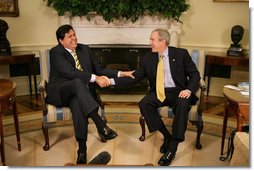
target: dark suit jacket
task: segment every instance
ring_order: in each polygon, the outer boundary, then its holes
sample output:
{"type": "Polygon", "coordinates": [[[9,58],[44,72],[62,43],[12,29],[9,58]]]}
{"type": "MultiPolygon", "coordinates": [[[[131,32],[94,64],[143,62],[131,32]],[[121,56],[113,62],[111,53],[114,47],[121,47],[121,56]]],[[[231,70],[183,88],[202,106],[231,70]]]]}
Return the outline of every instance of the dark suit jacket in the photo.
{"type": "MultiPolygon", "coordinates": [[[[189,89],[192,93],[191,97],[192,99],[192,104],[195,104],[198,99],[195,94],[198,88],[200,79],[200,75],[195,64],[192,60],[187,50],[181,48],[169,47],[168,54],[169,52],[169,61],[172,77],[175,83],[176,87],[180,91],[185,89],[189,89]]],[[[128,77],[120,78],[115,78],[116,87],[117,86],[129,86],[135,84],[141,80],[145,78],[147,78],[149,82],[150,86],[150,91],[156,91],[156,75],[158,60],[158,53],[153,53],[150,51],[144,55],[140,66],[133,74],[136,78],[134,79],[128,77]]]]}
{"type": "Polygon", "coordinates": [[[79,44],[76,49],[76,52],[83,70],[84,71],[80,71],[75,68],[75,62],[72,56],[63,46],[59,44],[50,50],[50,71],[49,82],[46,88],[47,92],[47,102],[58,106],[62,105],[60,97],[60,85],[65,82],[71,80],[78,78],[82,79],[86,83],[88,84],[92,93],[95,93],[95,83],[89,83],[91,78],[91,74],[101,75],[105,75],[109,77],[117,77],[117,70],[106,69],[96,61],[95,57],[92,51],[87,45],[79,44]]]}

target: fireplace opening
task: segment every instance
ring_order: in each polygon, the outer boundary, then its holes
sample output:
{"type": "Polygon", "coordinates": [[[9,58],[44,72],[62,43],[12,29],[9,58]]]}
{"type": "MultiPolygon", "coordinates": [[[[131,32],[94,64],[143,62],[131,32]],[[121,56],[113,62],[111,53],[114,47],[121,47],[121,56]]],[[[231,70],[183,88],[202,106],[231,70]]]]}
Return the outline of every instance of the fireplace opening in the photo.
{"type": "MultiPolygon", "coordinates": [[[[141,46],[143,47],[130,45],[130,46],[125,45],[120,47],[115,45],[109,45],[105,46],[95,47],[91,46],[91,48],[95,54],[96,57],[100,64],[104,65],[107,68],[115,69],[123,71],[128,71],[135,70],[140,64],[140,58],[151,48],[147,46],[141,46]]],[[[145,78],[144,80],[137,84],[133,86],[127,87],[117,87],[113,86],[105,88],[101,88],[99,89],[100,93],[105,94],[144,94],[147,92],[148,86],[147,81],[145,78]]]]}

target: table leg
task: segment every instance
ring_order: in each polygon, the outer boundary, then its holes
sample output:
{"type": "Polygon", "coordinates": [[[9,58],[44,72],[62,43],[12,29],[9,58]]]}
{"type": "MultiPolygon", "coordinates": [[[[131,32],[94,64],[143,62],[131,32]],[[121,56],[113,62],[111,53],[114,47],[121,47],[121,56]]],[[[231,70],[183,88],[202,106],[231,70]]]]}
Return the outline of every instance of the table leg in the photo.
{"type": "Polygon", "coordinates": [[[13,115],[15,128],[17,141],[18,149],[18,151],[21,151],[21,146],[20,137],[19,128],[19,124],[17,112],[16,105],[16,101],[14,100],[12,108],[13,108],[13,115]]]}
{"type": "Polygon", "coordinates": [[[2,120],[2,116],[0,113],[0,128],[1,142],[1,155],[2,165],[5,166],[5,157],[4,142],[3,127],[2,120]]]}
{"type": "Polygon", "coordinates": [[[221,150],[221,155],[223,155],[224,147],[225,138],[226,134],[227,123],[228,119],[228,115],[229,111],[228,112],[229,103],[225,98],[224,107],[225,108],[224,111],[223,128],[222,133],[221,150]]]}
{"type": "Polygon", "coordinates": [[[210,80],[211,78],[209,74],[208,78],[207,91],[207,98],[209,95],[210,84],[210,80]]]}
{"type": "Polygon", "coordinates": [[[37,86],[37,81],[35,72],[33,76],[34,78],[34,87],[35,91],[36,99],[38,99],[37,86]]]}
{"type": "Polygon", "coordinates": [[[29,75],[29,87],[30,95],[32,95],[32,86],[31,79],[31,75],[29,75]]]}
{"type": "Polygon", "coordinates": [[[30,64],[30,72],[29,79],[30,91],[30,95],[32,95],[32,84],[31,81],[32,83],[31,79],[32,74],[33,76],[34,83],[34,87],[36,98],[37,99],[38,99],[37,86],[36,71],[35,60],[34,58],[30,64]]]}
{"type": "Polygon", "coordinates": [[[32,70],[34,81],[34,87],[35,91],[36,99],[38,99],[37,86],[36,72],[36,62],[35,58],[33,58],[32,63],[32,70]]]}

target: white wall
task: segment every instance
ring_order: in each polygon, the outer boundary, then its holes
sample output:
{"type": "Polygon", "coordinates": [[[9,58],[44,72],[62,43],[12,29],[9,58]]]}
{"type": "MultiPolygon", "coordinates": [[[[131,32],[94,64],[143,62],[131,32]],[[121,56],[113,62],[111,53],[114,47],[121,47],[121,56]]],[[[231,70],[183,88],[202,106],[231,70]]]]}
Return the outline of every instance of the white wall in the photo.
{"type": "MultiPolygon", "coordinates": [[[[230,36],[231,27],[237,24],[242,25],[245,29],[244,37],[242,43],[243,47],[247,49],[249,48],[249,7],[247,2],[236,2],[238,3],[230,2],[213,2],[213,0],[189,0],[191,7],[182,17],[183,22],[181,36],[180,46],[193,49],[194,48],[200,48],[208,51],[210,50],[225,51],[231,43],[230,36]]],[[[40,56],[42,65],[43,67],[46,63],[45,58],[45,49],[50,48],[56,44],[55,32],[59,24],[59,18],[56,12],[52,9],[47,7],[43,0],[19,0],[20,17],[2,17],[0,18],[8,22],[9,28],[7,32],[7,37],[11,44],[12,51],[29,50],[37,54],[35,56],[40,56]]],[[[224,79],[212,78],[211,83],[211,89],[210,91],[211,95],[222,95],[222,88],[224,84],[239,81],[236,79],[248,79],[248,72],[241,73],[243,72],[235,70],[237,71],[232,71],[234,76],[236,75],[236,78],[228,79],[224,79]]],[[[27,90],[24,92],[19,78],[11,78],[17,81],[17,94],[28,94],[27,90]]],[[[4,66],[1,66],[0,73],[0,77],[8,77],[8,67],[4,66]]],[[[46,71],[42,71],[42,75],[45,75],[46,71]]]]}

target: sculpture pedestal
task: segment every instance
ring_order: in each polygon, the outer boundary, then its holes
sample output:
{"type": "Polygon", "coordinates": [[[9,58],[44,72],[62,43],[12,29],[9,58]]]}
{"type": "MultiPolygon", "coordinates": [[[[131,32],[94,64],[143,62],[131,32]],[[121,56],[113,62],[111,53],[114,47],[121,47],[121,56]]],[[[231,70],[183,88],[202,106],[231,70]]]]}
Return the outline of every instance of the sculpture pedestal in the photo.
{"type": "Polygon", "coordinates": [[[227,52],[227,56],[234,56],[239,57],[243,56],[243,49],[240,47],[230,47],[227,52]]]}

